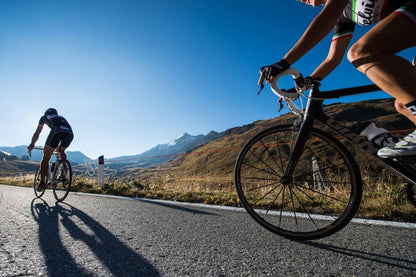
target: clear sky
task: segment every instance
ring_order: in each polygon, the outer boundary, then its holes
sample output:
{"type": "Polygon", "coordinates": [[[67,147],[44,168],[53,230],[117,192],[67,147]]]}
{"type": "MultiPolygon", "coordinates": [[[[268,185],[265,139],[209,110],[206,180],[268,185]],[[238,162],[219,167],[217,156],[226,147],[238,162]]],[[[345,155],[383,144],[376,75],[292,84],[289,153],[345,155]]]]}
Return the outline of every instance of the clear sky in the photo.
{"type": "MultiPolygon", "coordinates": [[[[68,150],[81,151],[92,159],[104,154],[106,158],[142,153],[158,144],[167,143],[187,131],[190,135],[206,134],[212,130],[220,132],[227,129],[278,116],[277,98],[267,88],[260,96],[256,96],[259,67],[277,61],[288,51],[321,8],[314,8],[293,0],[151,0],[82,0],[58,1],[2,0],[0,4],[0,72],[1,103],[0,114],[2,126],[0,146],[28,145],[40,117],[47,108],[54,107],[72,124],[75,135],[74,141],[68,150]]],[[[331,89],[370,83],[345,59],[333,74],[325,80],[321,89],[331,89]]],[[[330,41],[329,35],[312,51],[294,65],[306,76],[325,58],[330,41]]],[[[46,125],[37,145],[43,145],[49,130],[46,125]]],[[[357,26],[354,39],[359,38],[368,29],[357,26]]],[[[361,96],[366,98],[389,97],[384,92],[361,96]]],[[[415,54],[414,48],[401,54],[409,59],[415,54]]]]}

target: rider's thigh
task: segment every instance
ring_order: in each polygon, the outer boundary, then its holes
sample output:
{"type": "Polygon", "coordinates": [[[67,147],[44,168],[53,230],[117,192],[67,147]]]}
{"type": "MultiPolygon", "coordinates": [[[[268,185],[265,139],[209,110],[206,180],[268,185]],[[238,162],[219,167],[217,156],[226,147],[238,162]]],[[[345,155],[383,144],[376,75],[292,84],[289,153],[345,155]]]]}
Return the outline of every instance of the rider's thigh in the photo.
{"type": "Polygon", "coordinates": [[[348,54],[353,60],[358,58],[372,55],[376,55],[380,53],[396,53],[414,46],[416,46],[416,23],[414,22],[404,14],[400,14],[392,13],[381,21],[357,41],[351,48],[348,54]]]}
{"type": "Polygon", "coordinates": [[[45,145],[43,152],[43,155],[42,160],[49,161],[54,151],[54,148],[49,147],[45,145]]]}

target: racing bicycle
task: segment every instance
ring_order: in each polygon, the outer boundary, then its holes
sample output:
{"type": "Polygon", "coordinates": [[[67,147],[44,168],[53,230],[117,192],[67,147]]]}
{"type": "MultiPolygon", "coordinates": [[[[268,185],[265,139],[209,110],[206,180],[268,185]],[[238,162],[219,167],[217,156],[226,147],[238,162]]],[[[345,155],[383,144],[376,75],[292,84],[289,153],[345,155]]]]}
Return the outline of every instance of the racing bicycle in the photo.
{"type": "MultiPolygon", "coordinates": [[[[48,186],[52,186],[53,193],[55,198],[57,202],[61,202],[65,200],[70,190],[72,182],[72,170],[70,162],[66,160],[61,159],[60,152],[54,151],[53,153],[57,160],[49,164],[48,170],[45,181],[46,185],[43,190],[38,190],[38,187],[41,180],[40,169],[40,164],[35,173],[34,181],[33,185],[35,194],[38,199],[43,196],[48,186]]],[[[44,149],[40,147],[36,147],[32,149],[42,150],[44,149]]]]}
{"type": "Polygon", "coordinates": [[[270,231],[289,239],[298,240],[307,240],[323,238],[340,230],[348,224],[358,210],[362,196],[363,184],[359,167],[352,153],[338,137],[334,137],[333,133],[338,134],[362,150],[368,153],[401,176],[409,183],[408,188],[413,189],[416,185],[416,158],[384,159],[377,156],[378,146],[371,142],[364,136],[360,136],[327,115],[322,108],[324,100],[381,90],[375,85],[370,85],[326,91],[319,91],[319,82],[313,82],[308,85],[309,94],[305,96],[306,86],[299,86],[304,79],[296,69],[290,68],[275,78],[271,84],[272,91],[284,100],[291,112],[297,115],[297,120],[292,124],[278,125],[265,130],[251,138],[240,151],[234,170],[234,181],[240,201],[250,216],[262,226],[270,231]],[[278,79],[285,75],[291,75],[295,81],[295,89],[285,91],[278,88],[278,79]],[[299,107],[299,102],[307,96],[306,108],[299,107]]]}

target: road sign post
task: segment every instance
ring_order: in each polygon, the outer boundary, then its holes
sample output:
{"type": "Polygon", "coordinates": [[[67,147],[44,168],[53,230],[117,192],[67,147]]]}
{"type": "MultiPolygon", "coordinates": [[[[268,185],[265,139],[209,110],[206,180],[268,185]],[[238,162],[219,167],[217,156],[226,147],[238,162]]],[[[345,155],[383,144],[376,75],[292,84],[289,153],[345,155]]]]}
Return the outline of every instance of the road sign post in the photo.
{"type": "Polygon", "coordinates": [[[103,155],[98,158],[98,178],[99,186],[102,188],[104,188],[104,157],[103,155]]]}

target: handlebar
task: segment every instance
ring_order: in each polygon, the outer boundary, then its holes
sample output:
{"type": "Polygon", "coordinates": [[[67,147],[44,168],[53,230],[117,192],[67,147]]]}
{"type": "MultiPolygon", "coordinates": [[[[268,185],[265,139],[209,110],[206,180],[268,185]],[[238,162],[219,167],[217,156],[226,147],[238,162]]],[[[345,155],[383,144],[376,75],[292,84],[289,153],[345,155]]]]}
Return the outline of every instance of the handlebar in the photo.
{"type": "MultiPolygon", "coordinates": [[[[44,150],[44,147],[34,147],[30,150],[28,150],[29,156],[32,156],[31,153],[32,150],[44,150]]],[[[57,158],[60,159],[60,152],[55,150],[53,153],[54,156],[55,154],[57,158]]]]}
{"type": "Polygon", "coordinates": [[[296,100],[299,96],[299,94],[301,94],[309,88],[303,84],[303,78],[302,74],[300,74],[298,70],[294,68],[289,68],[275,77],[271,83],[271,88],[274,94],[285,100],[296,100]],[[295,82],[295,91],[291,91],[281,90],[278,86],[278,81],[281,77],[291,75],[295,82]]]}
{"type": "Polygon", "coordinates": [[[36,150],[44,150],[44,148],[42,147],[32,147],[32,150],[31,148],[30,150],[28,146],[28,152],[30,157],[32,156],[31,153],[31,151],[35,149],[36,150]]]}

